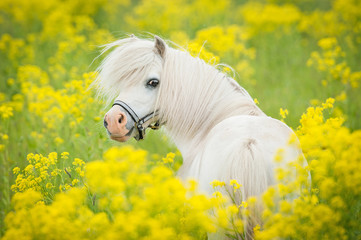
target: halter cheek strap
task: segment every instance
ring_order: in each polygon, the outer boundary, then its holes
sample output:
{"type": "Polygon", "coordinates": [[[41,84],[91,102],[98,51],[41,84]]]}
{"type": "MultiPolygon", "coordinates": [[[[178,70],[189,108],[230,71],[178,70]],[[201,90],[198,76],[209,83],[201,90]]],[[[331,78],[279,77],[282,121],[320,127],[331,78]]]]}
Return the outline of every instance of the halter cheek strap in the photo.
{"type": "MultiPolygon", "coordinates": [[[[146,128],[145,127],[144,129],[143,124],[150,120],[155,116],[158,115],[157,111],[153,112],[150,113],[141,118],[138,117],[138,116],[133,109],[124,102],[119,100],[116,100],[113,104],[112,106],[117,105],[123,108],[130,116],[134,122],[134,127],[137,131],[138,133],[135,137],[136,141],[144,139],[145,133],[146,128]]],[[[160,125],[158,121],[153,125],[149,125],[147,128],[152,128],[150,129],[156,130],[160,128],[160,125]]]]}

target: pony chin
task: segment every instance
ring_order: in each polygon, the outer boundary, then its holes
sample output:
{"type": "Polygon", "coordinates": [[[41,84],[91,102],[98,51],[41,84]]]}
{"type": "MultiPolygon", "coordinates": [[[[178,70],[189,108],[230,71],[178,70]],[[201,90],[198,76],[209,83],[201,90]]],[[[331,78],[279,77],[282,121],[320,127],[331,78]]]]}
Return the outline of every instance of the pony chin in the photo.
{"type": "Polygon", "coordinates": [[[119,142],[125,142],[129,140],[130,136],[124,136],[120,137],[116,136],[110,136],[111,139],[119,142]]]}

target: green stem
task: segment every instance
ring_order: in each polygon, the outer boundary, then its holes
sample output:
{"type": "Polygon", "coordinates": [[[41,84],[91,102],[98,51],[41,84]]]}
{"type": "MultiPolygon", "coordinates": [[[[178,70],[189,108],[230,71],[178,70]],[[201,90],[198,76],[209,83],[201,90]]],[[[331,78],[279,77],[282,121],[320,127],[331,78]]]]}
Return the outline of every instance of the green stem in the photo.
{"type": "MultiPolygon", "coordinates": [[[[8,154],[7,147],[5,147],[4,152],[0,154],[0,176],[2,176],[0,179],[0,190],[1,188],[0,197],[0,238],[4,233],[5,227],[4,223],[4,219],[6,214],[10,208],[10,188],[9,175],[10,171],[9,167],[8,154]]],[[[4,124],[5,127],[7,133],[8,132],[9,126],[9,121],[5,119],[4,124]]]]}

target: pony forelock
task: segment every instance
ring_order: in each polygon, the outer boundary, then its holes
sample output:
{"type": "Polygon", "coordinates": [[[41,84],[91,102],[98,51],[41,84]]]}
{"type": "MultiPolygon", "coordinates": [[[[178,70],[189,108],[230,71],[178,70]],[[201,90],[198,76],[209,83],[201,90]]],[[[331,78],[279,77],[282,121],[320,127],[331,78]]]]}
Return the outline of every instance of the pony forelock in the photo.
{"type": "Polygon", "coordinates": [[[129,37],[102,46],[103,48],[100,55],[103,55],[111,50],[112,50],[104,59],[97,69],[98,75],[93,85],[98,91],[98,96],[105,98],[108,102],[114,99],[118,95],[121,88],[125,88],[137,83],[140,79],[144,79],[158,56],[154,51],[154,43],[148,40],[140,39],[133,37],[129,37]]]}

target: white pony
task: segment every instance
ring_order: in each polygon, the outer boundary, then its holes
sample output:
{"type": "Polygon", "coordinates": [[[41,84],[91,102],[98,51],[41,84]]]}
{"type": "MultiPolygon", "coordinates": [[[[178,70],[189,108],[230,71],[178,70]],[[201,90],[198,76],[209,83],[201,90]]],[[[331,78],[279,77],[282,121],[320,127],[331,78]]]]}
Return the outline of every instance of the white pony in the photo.
{"type": "Polygon", "coordinates": [[[210,184],[213,180],[219,180],[228,183],[232,179],[236,179],[243,187],[243,198],[260,195],[271,185],[275,183],[274,176],[274,157],[278,149],[283,148],[287,159],[294,160],[301,154],[301,150],[287,144],[293,131],[282,122],[267,116],[258,108],[248,93],[233,79],[202,60],[191,56],[188,52],[175,49],[170,47],[160,38],[156,36],[154,41],[132,37],[116,41],[105,46],[103,53],[113,48],[115,48],[103,61],[98,70],[99,74],[95,84],[99,87],[99,91],[103,93],[110,99],[116,99],[113,106],[106,114],[104,120],[104,124],[111,139],[123,142],[134,136],[138,140],[144,137],[145,129],[149,127],[156,128],[164,126],[169,135],[173,140],[183,156],[183,164],[178,173],[182,179],[192,178],[198,180],[201,191],[212,194],[213,190],[210,184]]]}

